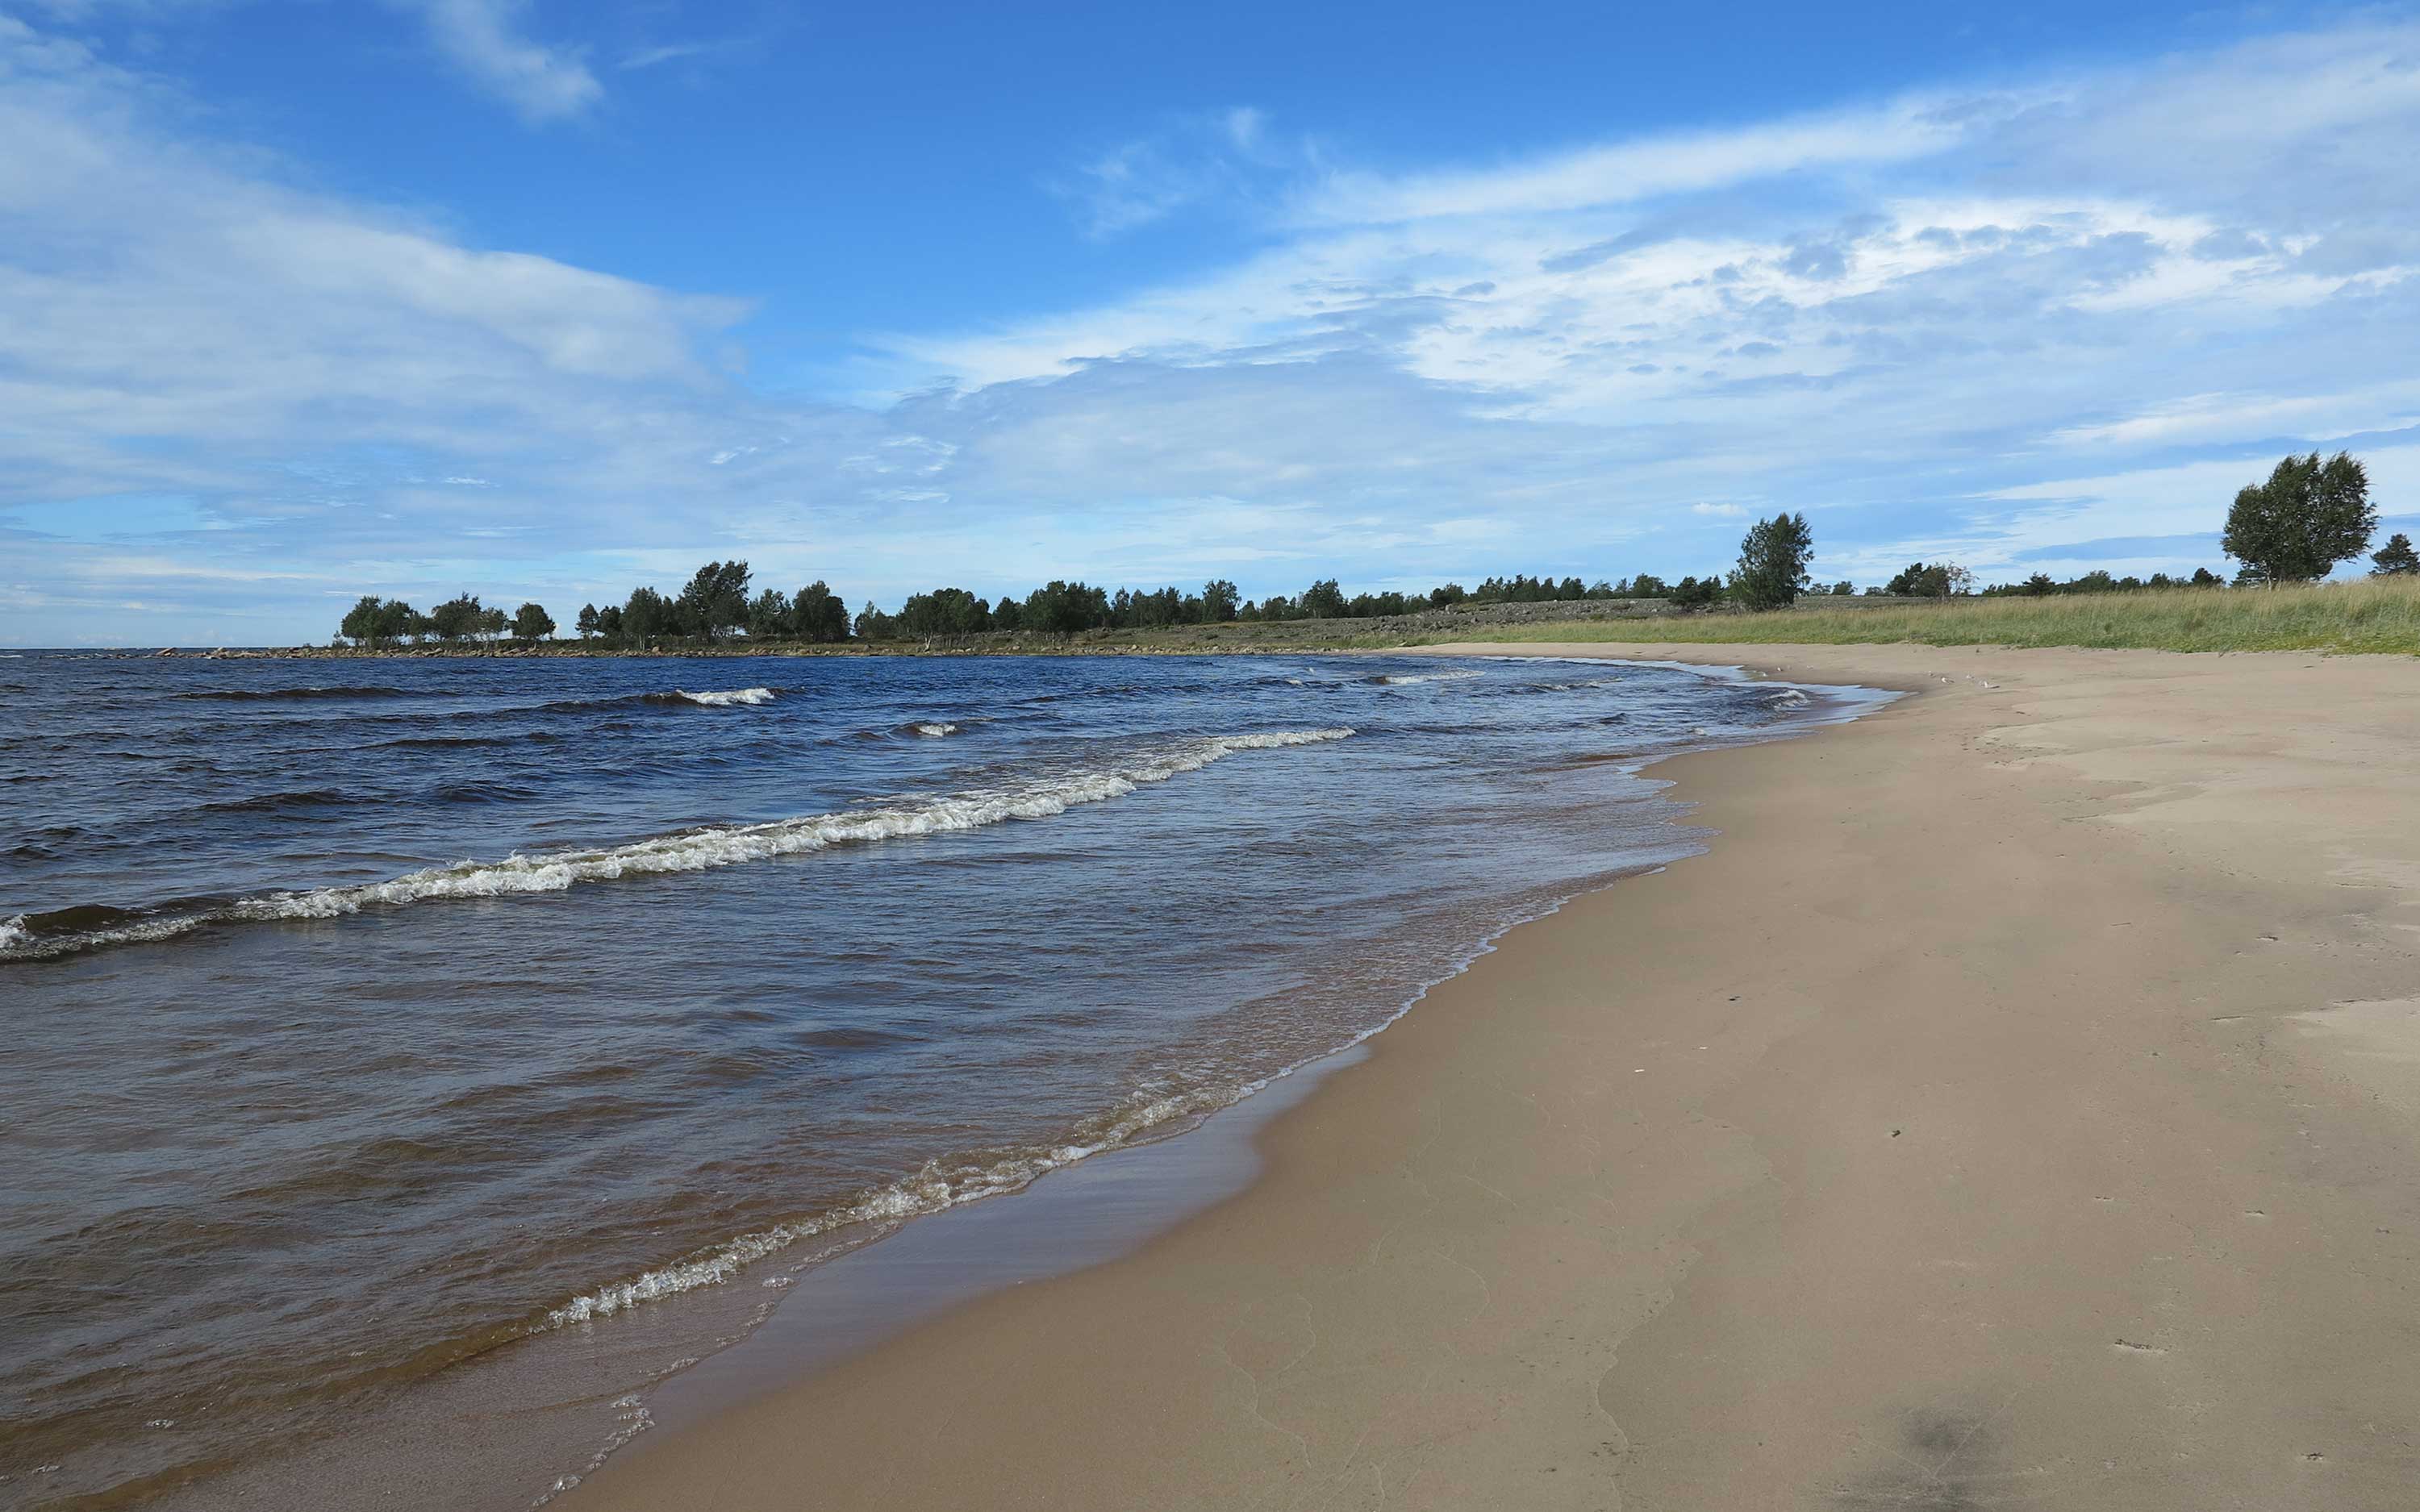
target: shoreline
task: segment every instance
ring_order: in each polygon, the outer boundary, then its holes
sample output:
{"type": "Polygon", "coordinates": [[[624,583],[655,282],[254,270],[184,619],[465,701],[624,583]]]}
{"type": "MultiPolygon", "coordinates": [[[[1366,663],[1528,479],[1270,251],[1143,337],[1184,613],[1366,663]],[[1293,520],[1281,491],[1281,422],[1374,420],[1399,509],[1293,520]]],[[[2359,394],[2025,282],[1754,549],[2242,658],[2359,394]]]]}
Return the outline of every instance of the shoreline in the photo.
{"type": "MultiPolygon", "coordinates": [[[[643,1432],[677,1430],[769,1385],[877,1345],[949,1305],[1115,1259],[1249,1184],[1256,1166],[1252,1134],[1367,1050],[1369,1042],[1536,914],[1528,913],[1482,937],[1378,1022],[1307,1060],[1277,1070],[1234,1101],[1042,1175],[1013,1194],[915,1215],[849,1226],[798,1248],[763,1257],[721,1285],[655,1298],[637,1329],[621,1314],[526,1339],[411,1389],[336,1440],[278,1453],[169,1491],[157,1504],[189,1508],[315,1504],[311,1487],[370,1482],[413,1488],[403,1504],[502,1505],[553,1500],[593,1475],[643,1432]],[[485,1421],[475,1442],[434,1459],[424,1452],[437,1423],[485,1421]],[[660,1361],[616,1385],[611,1359],[660,1361]],[[712,1340],[683,1350],[672,1340],[709,1335],[712,1340]],[[501,1432],[504,1418],[518,1419],[529,1432],[501,1432]],[[533,1460],[549,1468],[530,1481],[533,1460]]],[[[1762,732],[1719,734],[1690,748],[1795,740],[1829,725],[1865,717],[1898,694],[1809,683],[1794,715],[1762,732]]],[[[1685,812],[1672,812],[1650,828],[1674,837],[1645,858],[1593,876],[1544,904],[1547,912],[1654,869],[1703,841],[1685,812]]],[[[1690,668],[1665,660],[1717,685],[1753,682],[1731,667],[1690,668]]],[[[1618,762],[1626,774],[1670,759],[1649,752],[1618,762]]],[[[1520,655],[1499,659],[1550,663],[1558,658],[1520,655]]]]}
{"type": "Polygon", "coordinates": [[[1524,925],[1263,1132],[1259,1180],[1117,1261],[975,1299],[845,1362],[632,1445],[566,1499],[571,1507],[1232,1504],[1886,1505],[1958,1494],[1973,1504],[2389,1505],[2420,1466],[2406,1402],[2420,1398],[2412,1324],[2383,1302],[2420,1278],[2420,1201],[2378,1178],[2411,1150],[2416,1076],[2377,1052],[2419,1038],[2392,1006],[2327,1018],[2332,1001],[2382,1002],[2414,963],[2389,915],[2420,881],[2394,870],[2420,825],[2391,758],[2420,678],[2394,661],[1861,647],[1459,644],[1430,652],[1699,661],[1934,694],[1842,728],[1664,764],[1723,839],[1714,850],[1524,925]],[[2319,863],[2356,841],[2384,855],[2349,885],[2319,863]],[[2368,760],[2305,793],[2323,753],[2359,740],[2368,760]],[[2259,752],[2239,757],[2239,709],[2260,709],[2259,752]],[[2068,733],[2117,723],[2132,737],[2087,750],[2068,733]],[[2258,807],[2227,800],[2245,770],[2269,779],[2258,807]],[[2368,725],[2330,724],[2350,701],[2368,725]]]}

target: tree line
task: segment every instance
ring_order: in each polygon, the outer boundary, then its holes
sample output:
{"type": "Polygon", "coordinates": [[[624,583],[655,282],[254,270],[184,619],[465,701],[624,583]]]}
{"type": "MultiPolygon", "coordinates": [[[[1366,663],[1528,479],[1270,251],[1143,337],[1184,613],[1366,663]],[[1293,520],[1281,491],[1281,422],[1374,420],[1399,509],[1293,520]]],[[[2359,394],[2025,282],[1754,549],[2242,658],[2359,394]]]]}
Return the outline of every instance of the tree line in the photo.
{"type": "MultiPolygon", "coordinates": [[[[1109,589],[1057,579],[1019,598],[1004,594],[994,601],[954,586],[912,594],[892,613],[869,601],[852,616],[841,595],[818,579],[793,593],[754,585],[749,563],[740,560],[707,562],[674,594],[642,585],[619,604],[582,606],[573,625],[581,640],[639,649],[669,641],[715,642],[743,635],[752,640],[817,642],[961,637],[999,631],[1058,634],[1233,623],[1381,618],[1462,605],[1657,598],[1687,610],[1729,603],[1751,611],[1784,608],[1808,593],[1844,598],[1859,592],[1849,580],[1816,586],[1807,576],[1814,538],[1806,515],[1785,512],[1749,527],[1732,569],[1670,582],[1646,572],[1617,580],[1524,575],[1484,578],[1474,590],[1450,581],[1422,593],[1344,593],[1336,578],[1316,580],[1300,594],[1247,600],[1233,581],[1212,579],[1198,591],[1109,589]]],[[[2227,517],[2221,548],[2240,563],[2237,587],[2319,579],[2366,550],[2378,522],[2363,464],[2342,452],[2323,461],[2317,453],[2283,459],[2266,482],[2241,489],[2227,517]]],[[[365,594],[344,617],[338,634],[360,645],[548,639],[557,628],[545,608],[527,602],[510,616],[466,593],[424,614],[404,601],[365,594]]],[[[2019,582],[1978,588],[1971,571],[1951,562],[1918,562],[1864,594],[1888,596],[2048,595],[2225,586],[2219,575],[2200,567],[2188,576],[2117,577],[2100,570],[2061,581],[2039,572],[2019,582]]],[[[2374,576],[2420,576],[2420,557],[2407,534],[2397,532],[2371,558],[2374,576]]]]}
{"type": "MultiPolygon", "coordinates": [[[[1464,605],[1664,598],[1683,609],[1704,608],[1728,598],[1755,609],[1781,607],[1807,590],[1813,534],[1804,516],[1785,513],[1748,531],[1735,570],[1668,582],[1650,572],[1617,580],[1521,574],[1483,579],[1475,589],[1451,581],[1423,593],[1385,592],[1346,594],[1336,578],[1316,580],[1300,594],[1248,600],[1232,580],[1211,579],[1198,591],[1108,589],[1078,580],[1054,579],[1019,598],[1006,594],[992,602],[964,588],[945,587],[909,595],[895,613],[868,601],[852,617],[841,596],[819,579],[789,594],[777,588],[755,589],[750,564],[740,560],[707,562],[674,594],[642,585],[618,605],[582,605],[572,626],[581,639],[632,649],[676,641],[713,643],[743,635],[752,640],[825,642],[957,637],[997,632],[1060,634],[1216,624],[1377,618],[1464,605]]],[[[556,623],[542,606],[527,602],[511,617],[466,594],[425,615],[405,601],[365,594],[343,618],[338,634],[357,644],[491,642],[506,634],[525,642],[553,636],[556,623]]],[[[1827,591],[1853,593],[1845,581],[1827,591]]]]}
{"type": "Polygon", "coordinates": [[[516,640],[535,640],[552,636],[556,624],[541,606],[526,602],[509,618],[500,607],[484,607],[477,595],[464,594],[437,606],[426,614],[401,599],[382,599],[374,594],[362,596],[340,623],[339,636],[364,645],[432,640],[443,643],[495,640],[509,632],[516,640]]]}

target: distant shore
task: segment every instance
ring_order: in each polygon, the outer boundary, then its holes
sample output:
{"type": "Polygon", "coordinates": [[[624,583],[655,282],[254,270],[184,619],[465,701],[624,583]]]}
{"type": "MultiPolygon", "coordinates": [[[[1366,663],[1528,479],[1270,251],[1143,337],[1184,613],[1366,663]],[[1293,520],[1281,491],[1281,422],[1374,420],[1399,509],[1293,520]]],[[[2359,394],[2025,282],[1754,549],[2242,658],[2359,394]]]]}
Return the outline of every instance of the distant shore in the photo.
{"type": "Polygon", "coordinates": [[[1795,741],[1682,757],[1658,768],[1720,833],[1710,852],[1522,926],[1265,1131],[1258,1182],[1123,1260],[1000,1292],[691,1427],[645,1436],[566,1499],[571,1508],[1317,1507],[1790,1508],[1807,1506],[2402,1507],[2420,1471],[2409,1404],[2420,1398],[2420,1188],[2407,1179],[2420,1127],[2420,884],[2409,859],[2420,851],[2420,669],[2406,659],[2101,652],[1529,643],[1443,645],[1438,651],[1748,662],[1796,679],[1897,687],[1920,695],[1877,717],[1795,741]]]}
{"type": "MultiPolygon", "coordinates": [[[[1687,610],[1661,598],[1462,604],[1375,618],[1262,620],[1076,632],[992,631],[964,636],[853,639],[844,641],[678,640],[640,647],[611,640],[479,640],[445,644],[173,648],[174,657],[338,659],[390,657],[940,656],[1084,656],[1294,653],[1411,648],[1463,641],[1776,645],[1789,644],[2073,647],[2218,653],[2305,650],[2333,654],[2420,656],[2420,575],[2268,588],[2172,588],[2034,596],[2015,594],[1947,597],[1808,596],[1780,611],[1687,610]]],[[[164,655],[155,647],[92,653],[131,656],[164,655]]]]}

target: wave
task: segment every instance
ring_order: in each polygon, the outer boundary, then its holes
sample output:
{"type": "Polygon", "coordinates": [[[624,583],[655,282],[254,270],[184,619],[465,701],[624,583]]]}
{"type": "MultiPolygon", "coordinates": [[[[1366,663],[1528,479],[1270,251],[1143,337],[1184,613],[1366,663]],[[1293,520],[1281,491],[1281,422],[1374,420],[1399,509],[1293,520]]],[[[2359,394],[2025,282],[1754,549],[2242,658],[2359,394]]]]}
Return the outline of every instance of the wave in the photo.
{"type": "Polygon", "coordinates": [[[744,689],[691,692],[676,689],[668,694],[648,694],[644,696],[645,702],[657,703],[688,703],[710,707],[723,707],[744,705],[761,705],[774,701],[775,693],[768,687],[757,687],[744,689]]]}
{"type": "Polygon", "coordinates": [[[1108,1113],[1083,1121],[1061,1143],[1017,1149],[995,1149],[927,1164],[908,1178],[878,1187],[814,1215],[750,1233],[551,1307],[533,1333],[595,1320],[658,1299],[727,1281],[747,1266],[804,1241],[863,1225],[881,1225],[877,1234],[905,1220],[1021,1190],[1047,1172],[1135,1142],[1140,1137],[1176,1120],[1204,1117],[1263,1089],[1274,1076],[1263,1076],[1239,1086],[1208,1085],[1182,1090],[1140,1090],[1108,1113]]]}
{"type": "Polygon", "coordinates": [[[1345,739],[1354,730],[1335,729],[1208,736],[1095,770],[1036,778],[1016,784],[752,825],[699,828],[615,846],[554,852],[425,869],[384,882],[270,893],[191,912],[147,916],[103,908],[73,908],[44,915],[19,915],[0,929],[0,962],[47,959],[114,945],[163,940],[212,923],[322,919],[429,901],[563,891],[581,885],[629,877],[692,872],[855,843],[973,829],[1010,820],[1048,818],[1076,806],[1119,797],[1242,751],[1299,746],[1345,739]]]}
{"type": "Polygon", "coordinates": [[[961,728],[958,724],[945,721],[928,721],[912,723],[902,728],[908,733],[922,737],[934,738],[943,737],[959,733],[961,728]]]}
{"type": "Polygon", "coordinates": [[[1406,686],[1438,682],[1448,682],[1472,679],[1481,675],[1475,670],[1450,670],[1432,673],[1381,674],[1370,680],[1378,684],[1388,686],[1406,686]]]}
{"type": "Polygon", "coordinates": [[[264,689],[217,689],[188,691],[172,695],[174,699],[193,701],[254,702],[335,699],[359,700],[417,697],[411,690],[382,686],[347,686],[328,687],[309,686],[297,687],[264,689]]]}

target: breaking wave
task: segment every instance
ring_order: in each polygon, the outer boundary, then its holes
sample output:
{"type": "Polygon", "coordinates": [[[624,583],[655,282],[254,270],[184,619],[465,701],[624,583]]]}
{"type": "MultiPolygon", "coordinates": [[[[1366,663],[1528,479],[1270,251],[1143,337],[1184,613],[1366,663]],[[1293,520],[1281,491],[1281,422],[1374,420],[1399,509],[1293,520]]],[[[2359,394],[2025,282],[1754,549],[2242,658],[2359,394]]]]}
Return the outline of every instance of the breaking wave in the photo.
{"type": "Polygon", "coordinates": [[[0,928],[0,962],[46,959],[109,946],[162,940],[213,923],[333,918],[377,907],[396,907],[427,901],[562,891],[584,884],[638,876],[691,872],[854,843],[973,829],[1010,820],[1048,818],[1076,806],[1119,797],[1242,751],[1344,740],[1356,732],[1337,729],[1208,736],[1100,768],[1036,778],[1012,784],[758,824],[694,829],[614,846],[551,852],[425,869],[385,882],[264,894],[194,911],[148,916],[96,906],[15,917],[0,928]]]}
{"type": "Polygon", "coordinates": [[[959,733],[961,727],[955,723],[941,721],[915,722],[906,727],[908,732],[921,737],[939,738],[959,733]]]}
{"type": "Polygon", "coordinates": [[[645,694],[646,702],[663,703],[686,702],[709,707],[721,707],[765,704],[774,701],[776,694],[769,688],[759,687],[743,689],[692,692],[676,689],[669,694],[645,694]]]}
{"type": "Polygon", "coordinates": [[[1381,674],[1372,680],[1383,686],[1406,686],[1438,682],[1448,682],[1472,679],[1481,675],[1476,670],[1461,669],[1428,673],[1381,674]]]}

